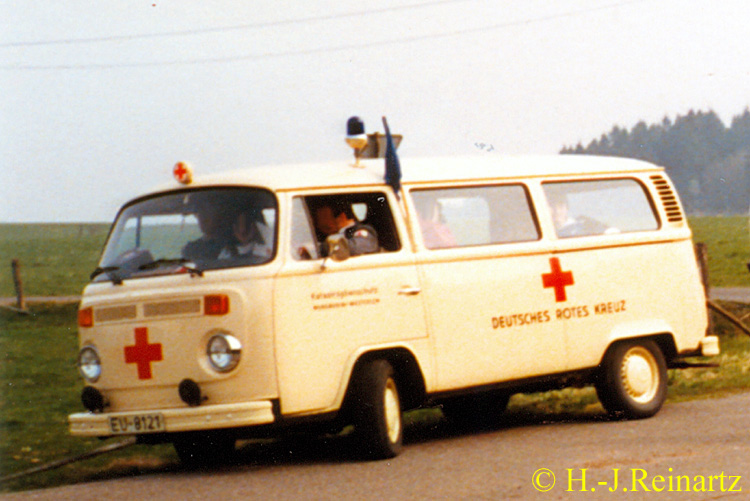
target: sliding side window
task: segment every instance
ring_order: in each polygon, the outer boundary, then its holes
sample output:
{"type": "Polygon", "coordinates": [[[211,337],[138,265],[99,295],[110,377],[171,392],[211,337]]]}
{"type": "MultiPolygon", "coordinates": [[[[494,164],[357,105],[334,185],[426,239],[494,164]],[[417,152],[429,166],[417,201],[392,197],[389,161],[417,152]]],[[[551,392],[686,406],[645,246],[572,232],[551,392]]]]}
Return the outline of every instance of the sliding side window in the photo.
{"type": "Polygon", "coordinates": [[[425,247],[433,249],[531,241],[540,239],[540,235],[536,219],[526,187],[519,184],[508,185],[412,190],[411,194],[418,216],[421,235],[425,247]]]}

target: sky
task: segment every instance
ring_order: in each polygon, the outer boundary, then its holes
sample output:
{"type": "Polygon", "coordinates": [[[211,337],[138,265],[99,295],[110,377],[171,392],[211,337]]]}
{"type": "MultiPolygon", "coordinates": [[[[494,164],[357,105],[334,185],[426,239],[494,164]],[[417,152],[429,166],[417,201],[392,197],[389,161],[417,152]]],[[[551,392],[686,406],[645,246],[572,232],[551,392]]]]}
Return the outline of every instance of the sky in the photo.
{"type": "Polygon", "coordinates": [[[295,1],[113,0],[108,2],[39,0],[0,3],[0,62],[0,222],[109,222],[126,201],[171,178],[171,167],[178,161],[190,161],[196,174],[281,163],[349,160],[353,154],[344,141],[346,120],[354,114],[363,118],[367,132],[382,131],[381,116],[386,116],[392,132],[405,136],[398,151],[406,170],[408,156],[555,154],[563,147],[592,141],[616,125],[630,129],[640,120],[653,123],[695,110],[714,110],[726,124],[750,105],[750,3],[745,0],[468,0],[295,1]]]}

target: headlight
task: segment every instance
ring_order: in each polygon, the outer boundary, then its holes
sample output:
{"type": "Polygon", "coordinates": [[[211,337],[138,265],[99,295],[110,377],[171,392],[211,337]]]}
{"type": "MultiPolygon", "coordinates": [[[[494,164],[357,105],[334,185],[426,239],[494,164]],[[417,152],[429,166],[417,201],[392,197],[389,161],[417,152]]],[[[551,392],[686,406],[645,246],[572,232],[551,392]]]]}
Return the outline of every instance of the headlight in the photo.
{"type": "Polygon", "coordinates": [[[210,338],[207,345],[207,351],[208,359],[212,367],[219,372],[227,372],[235,368],[239,364],[241,353],[241,344],[235,337],[225,333],[218,333],[210,338]]]}
{"type": "Polygon", "coordinates": [[[101,374],[101,363],[97,351],[91,346],[86,346],[79,351],[77,363],[79,371],[81,374],[87,381],[92,383],[97,381],[101,374]]]}

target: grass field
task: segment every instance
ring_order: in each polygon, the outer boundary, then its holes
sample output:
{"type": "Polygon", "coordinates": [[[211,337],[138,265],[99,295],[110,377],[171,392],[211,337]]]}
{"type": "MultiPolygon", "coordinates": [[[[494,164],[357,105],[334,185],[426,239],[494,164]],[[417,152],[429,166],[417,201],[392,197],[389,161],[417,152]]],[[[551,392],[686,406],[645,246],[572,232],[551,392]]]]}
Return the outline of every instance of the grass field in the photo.
{"type": "Polygon", "coordinates": [[[20,259],[24,291],[27,296],[78,295],[88,281],[89,276],[96,266],[109,228],[108,224],[0,224],[0,296],[14,296],[15,292],[11,271],[11,260],[20,259]]]}
{"type": "MultiPolygon", "coordinates": [[[[88,281],[88,277],[97,264],[108,230],[108,224],[0,224],[0,297],[10,297],[15,295],[11,272],[11,259],[20,259],[24,290],[27,296],[79,295],[88,281]]],[[[750,286],[750,275],[745,264],[750,260],[750,228],[747,217],[734,216],[730,217],[698,217],[689,219],[694,232],[694,241],[707,243],[709,252],[709,270],[711,285],[718,287],[729,286],[750,286]]]]}
{"type": "Polygon", "coordinates": [[[750,227],[748,218],[743,216],[734,216],[730,217],[696,217],[689,220],[694,236],[693,241],[707,243],[709,258],[709,275],[711,285],[716,287],[739,286],[750,286],[750,273],[746,265],[750,260],[750,227]]]}
{"type": "MultiPolygon", "coordinates": [[[[99,447],[104,444],[97,439],[72,438],[67,431],[67,414],[82,411],[80,395],[83,385],[76,368],[78,346],[76,326],[77,304],[61,305],[36,305],[31,308],[31,315],[19,315],[0,308],[0,382],[2,389],[0,393],[0,477],[99,447]]],[[[122,471],[117,464],[143,464],[156,456],[160,457],[159,461],[176,462],[176,456],[171,457],[171,448],[160,447],[149,449],[140,445],[112,456],[97,458],[68,467],[0,485],[0,491],[43,487],[99,478],[103,475],[122,471]]]]}
{"type": "MultiPolygon", "coordinates": [[[[71,437],[67,431],[67,415],[82,410],[79,397],[83,385],[75,366],[77,348],[75,305],[33,305],[29,316],[0,309],[0,477],[99,447],[104,444],[98,440],[71,437]]],[[[8,263],[0,276],[0,296],[14,295],[10,275],[10,259],[20,258],[27,295],[78,295],[96,264],[108,225],[4,225],[0,227],[0,262],[8,263]]],[[[139,474],[169,471],[178,468],[176,455],[170,446],[143,446],[139,445],[99,457],[1,484],[0,493],[139,474]]],[[[669,401],[716,396],[747,390],[750,380],[750,338],[737,335],[735,330],[721,318],[715,317],[717,331],[723,337],[719,368],[670,371],[669,401]]],[[[748,218],[691,218],[697,241],[706,242],[709,246],[711,282],[714,286],[750,286],[746,264],[748,260],[748,218]]],[[[603,413],[592,389],[586,388],[516,396],[511,401],[509,412],[515,416],[540,415],[574,416],[581,413],[603,413]]],[[[442,420],[439,410],[411,412],[406,420],[422,426],[434,426],[442,420]]],[[[750,317],[750,305],[725,304],[740,317],[750,317]]]]}

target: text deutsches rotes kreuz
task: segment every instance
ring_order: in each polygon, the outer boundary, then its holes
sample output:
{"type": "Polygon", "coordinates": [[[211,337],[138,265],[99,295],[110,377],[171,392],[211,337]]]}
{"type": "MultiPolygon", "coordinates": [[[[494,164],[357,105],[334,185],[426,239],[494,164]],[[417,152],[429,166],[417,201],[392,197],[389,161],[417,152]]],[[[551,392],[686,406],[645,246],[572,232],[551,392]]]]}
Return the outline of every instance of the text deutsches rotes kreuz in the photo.
{"type": "Polygon", "coordinates": [[[503,329],[517,327],[527,327],[535,325],[557,321],[569,321],[605,315],[612,315],[621,314],[627,311],[627,302],[624,298],[619,300],[602,302],[586,305],[576,305],[536,311],[502,314],[492,317],[492,325],[493,329],[503,329]]]}

